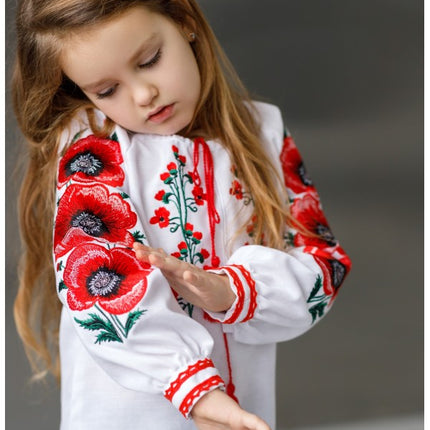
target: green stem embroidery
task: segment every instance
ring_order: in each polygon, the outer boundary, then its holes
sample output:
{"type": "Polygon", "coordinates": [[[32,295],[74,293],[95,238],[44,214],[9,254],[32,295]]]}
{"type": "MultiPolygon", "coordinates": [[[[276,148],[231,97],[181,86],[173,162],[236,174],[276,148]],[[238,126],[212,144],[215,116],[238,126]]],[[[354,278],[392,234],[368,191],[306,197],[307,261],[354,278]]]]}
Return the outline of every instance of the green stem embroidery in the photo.
{"type": "Polygon", "coordinates": [[[127,337],[127,333],[125,328],[123,324],[121,322],[118,316],[117,315],[113,315],[114,322],[115,321],[116,321],[121,331],[125,338],[127,337]]]}
{"type": "Polygon", "coordinates": [[[119,327],[114,318],[111,318],[107,315],[104,312],[97,304],[94,304],[95,308],[109,321],[115,326],[124,337],[126,337],[125,335],[125,331],[121,329],[121,327],[120,325],[119,327]]]}

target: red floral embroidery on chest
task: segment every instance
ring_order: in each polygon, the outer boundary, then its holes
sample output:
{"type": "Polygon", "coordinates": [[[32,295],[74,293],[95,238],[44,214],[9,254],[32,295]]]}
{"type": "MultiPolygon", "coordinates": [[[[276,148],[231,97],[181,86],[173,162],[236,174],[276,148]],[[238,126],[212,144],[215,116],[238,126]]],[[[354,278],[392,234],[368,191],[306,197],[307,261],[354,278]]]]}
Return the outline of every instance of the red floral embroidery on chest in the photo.
{"type": "MultiPolygon", "coordinates": [[[[172,159],[166,163],[164,171],[159,173],[160,187],[154,194],[154,200],[161,203],[154,211],[149,221],[153,225],[161,229],[167,229],[172,236],[171,243],[176,243],[176,251],[170,252],[174,257],[192,264],[203,266],[209,266],[209,260],[211,253],[201,245],[205,240],[205,231],[207,227],[206,217],[195,217],[202,211],[207,212],[207,194],[201,185],[200,177],[196,168],[192,170],[187,170],[187,157],[179,152],[178,146],[172,145],[171,150],[172,159]],[[194,219],[204,222],[201,229],[190,221],[194,219]]],[[[186,303],[182,298],[177,297],[179,303],[192,317],[193,305],[186,303]]]]}

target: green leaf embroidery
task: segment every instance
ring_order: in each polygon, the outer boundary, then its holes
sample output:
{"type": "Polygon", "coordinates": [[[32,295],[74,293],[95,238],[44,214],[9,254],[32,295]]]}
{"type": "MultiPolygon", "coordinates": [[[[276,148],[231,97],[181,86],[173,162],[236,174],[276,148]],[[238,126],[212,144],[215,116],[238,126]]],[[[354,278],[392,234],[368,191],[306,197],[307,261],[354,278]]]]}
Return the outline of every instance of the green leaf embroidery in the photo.
{"type": "Polygon", "coordinates": [[[68,288],[62,279],[59,283],[58,287],[58,291],[60,292],[65,289],[69,289],[68,288]]]}
{"type": "Polygon", "coordinates": [[[198,258],[198,261],[202,264],[204,262],[204,258],[202,254],[199,252],[195,253],[194,256],[198,258]]]}
{"type": "Polygon", "coordinates": [[[83,132],[85,130],[81,130],[75,134],[72,140],[72,143],[76,142],[80,136],[83,132]]]}
{"type": "Polygon", "coordinates": [[[169,204],[169,197],[173,195],[173,193],[169,192],[170,193],[165,193],[162,198],[163,203],[167,204],[168,202],[169,204]]]}
{"type": "Polygon", "coordinates": [[[115,333],[103,331],[101,331],[97,336],[95,343],[101,344],[103,342],[109,342],[116,341],[122,343],[123,343],[122,339],[115,333]]]}
{"type": "Polygon", "coordinates": [[[186,302],[183,298],[179,296],[177,299],[178,303],[184,311],[187,311],[189,316],[192,317],[194,306],[193,304],[186,302]]]}
{"type": "Polygon", "coordinates": [[[138,320],[146,311],[147,310],[138,310],[129,313],[125,326],[125,332],[127,336],[129,332],[134,325],[138,320]]]}
{"type": "Polygon", "coordinates": [[[119,142],[118,136],[117,135],[115,131],[111,136],[110,139],[114,141],[119,142]]]}
{"type": "Polygon", "coordinates": [[[292,246],[294,246],[294,234],[291,232],[287,232],[289,233],[285,236],[284,237],[285,240],[287,245],[292,246]]]}
{"type": "Polygon", "coordinates": [[[127,199],[129,199],[129,195],[127,193],[123,192],[120,193],[120,194],[122,198],[127,199]]]}
{"type": "Polygon", "coordinates": [[[325,308],[327,304],[326,302],[320,302],[309,309],[310,314],[311,312],[312,318],[312,323],[314,323],[315,322],[317,317],[322,317],[324,314],[325,308]]]}
{"type": "Polygon", "coordinates": [[[143,244],[143,240],[146,239],[145,235],[141,232],[137,230],[136,231],[132,233],[132,237],[133,236],[135,241],[143,244]]]}
{"type": "Polygon", "coordinates": [[[322,279],[320,275],[318,275],[313,288],[307,300],[307,303],[310,303],[312,300],[317,294],[321,288],[322,286],[322,279]]]}
{"type": "Polygon", "coordinates": [[[95,314],[89,314],[90,318],[86,320],[80,320],[76,318],[73,319],[82,327],[86,329],[91,331],[103,329],[117,333],[112,323],[109,321],[102,319],[99,315],[95,314]]]}
{"type": "Polygon", "coordinates": [[[188,174],[184,174],[184,177],[188,179],[191,184],[193,184],[193,180],[192,176],[188,174]]]}

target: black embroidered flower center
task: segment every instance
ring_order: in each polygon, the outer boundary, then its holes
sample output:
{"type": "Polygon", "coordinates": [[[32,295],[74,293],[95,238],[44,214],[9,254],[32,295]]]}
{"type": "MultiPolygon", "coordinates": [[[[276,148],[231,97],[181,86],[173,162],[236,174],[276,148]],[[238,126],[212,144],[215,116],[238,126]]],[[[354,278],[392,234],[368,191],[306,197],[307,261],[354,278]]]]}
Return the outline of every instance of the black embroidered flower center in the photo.
{"type": "Polygon", "coordinates": [[[323,224],[317,224],[316,228],[315,229],[316,234],[321,237],[321,239],[328,243],[331,247],[336,245],[336,240],[329,227],[323,224]]]}
{"type": "Polygon", "coordinates": [[[91,274],[87,279],[86,285],[89,293],[93,296],[100,296],[104,297],[115,296],[118,292],[121,283],[124,278],[125,277],[113,271],[106,268],[101,268],[91,274]]]}
{"type": "Polygon", "coordinates": [[[303,184],[307,186],[312,186],[313,184],[312,180],[311,179],[308,175],[304,164],[305,163],[301,162],[298,167],[298,174],[300,177],[303,184]]]}
{"type": "Polygon", "coordinates": [[[71,226],[74,227],[80,228],[87,234],[94,237],[100,237],[108,231],[107,227],[99,217],[90,212],[83,211],[74,215],[71,221],[71,226]]]}
{"type": "Polygon", "coordinates": [[[330,264],[332,269],[332,280],[333,286],[337,289],[341,285],[346,274],[346,269],[344,265],[338,261],[336,260],[330,260],[330,264]]]}
{"type": "Polygon", "coordinates": [[[103,164],[102,161],[89,151],[85,151],[77,154],[67,163],[66,168],[66,172],[68,176],[78,172],[82,172],[90,176],[96,176],[100,173],[103,168],[103,164]]]}

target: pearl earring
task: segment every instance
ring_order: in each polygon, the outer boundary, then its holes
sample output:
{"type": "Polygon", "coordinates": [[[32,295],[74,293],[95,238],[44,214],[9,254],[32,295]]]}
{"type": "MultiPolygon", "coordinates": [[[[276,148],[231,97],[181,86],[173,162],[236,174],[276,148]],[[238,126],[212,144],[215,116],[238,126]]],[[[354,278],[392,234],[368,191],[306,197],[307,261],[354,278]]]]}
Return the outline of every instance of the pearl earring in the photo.
{"type": "Polygon", "coordinates": [[[194,42],[196,38],[196,33],[192,32],[188,34],[188,38],[189,42],[194,42]]]}

